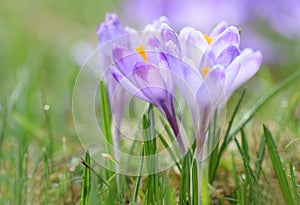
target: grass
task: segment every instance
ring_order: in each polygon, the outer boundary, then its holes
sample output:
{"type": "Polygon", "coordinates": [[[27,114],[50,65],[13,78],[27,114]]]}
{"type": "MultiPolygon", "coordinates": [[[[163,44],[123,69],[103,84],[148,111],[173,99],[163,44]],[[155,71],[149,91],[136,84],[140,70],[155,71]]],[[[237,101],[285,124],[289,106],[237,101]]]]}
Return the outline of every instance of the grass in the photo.
{"type": "MultiPolygon", "coordinates": [[[[71,101],[73,86],[79,69],[71,56],[73,45],[80,41],[90,41],[96,44],[95,29],[107,10],[115,10],[116,2],[93,1],[89,2],[57,1],[44,0],[39,2],[30,0],[25,2],[4,1],[0,9],[0,36],[2,44],[0,63],[1,68],[0,87],[0,204],[161,204],[197,204],[198,196],[197,168],[193,154],[194,146],[189,149],[187,154],[168,169],[157,173],[157,158],[146,158],[162,147],[167,148],[171,159],[178,159],[177,152],[168,144],[172,139],[172,132],[165,122],[162,134],[154,126],[164,119],[155,120],[155,112],[151,112],[152,107],[137,118],[143,128],[143,138],[148,139],[142,146],[132,145],[140,157],[137,163],[136,176],[125,176],[99,166],[81,146],[75,132],[72,120],[71,101]],[[140,176],[146,166],[152,174],[148,176],[140,176]]],[[[209,133],[210,139],[219,140],[208,160],[209,182],[205,189],[210,198],[204,198],[204,203],[223,204],[299,204],[299,145],[299,104],[299,72],[294,64],[288,64],[288,71],[295,71],[290,76],[282,67],[268,69],[264,68],[254,80],[249,82],[247,90],[240,90],[233,95],[229,103],[225,130],[220,130],[216,117],[212,121],[209,133]],[[287,102],[286,108],[281,106],[281,102],[287,102]]],[[[111,115],[106,96],[105,85],[100,82],[101,100],[100,109],[107,139],[112,145],[111,126],[111,115]]]]}

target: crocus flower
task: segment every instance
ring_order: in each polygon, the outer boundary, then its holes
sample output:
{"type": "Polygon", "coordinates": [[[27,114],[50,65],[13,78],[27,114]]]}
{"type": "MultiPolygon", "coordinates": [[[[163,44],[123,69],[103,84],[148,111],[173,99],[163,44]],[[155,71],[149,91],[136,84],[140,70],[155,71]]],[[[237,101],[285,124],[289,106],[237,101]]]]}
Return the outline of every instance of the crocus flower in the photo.
{"type": "MultiPolygon", "coordinates": [[[[196,99],[199,111],[198,113],[192,112],[193,115],[198,114],[201,118],[193,117],[200,120],[194,121],[197,135],[197,154],[199,154],[204,142],[210,119],[216,110],[220,110],[234,91],[253,76],[259,69],[262,62],[262,54],[258,51],[253,51],[250,47],[240,51],[240,37],[238,29],[232,26],[228,26],[226,22],[220,22],[209,35],[202,33],[191,27],[186,27],[181,30],[180,35],[182,39],[183,45],[190,42],[198,47],[198,52],[194,48],[192,59],[198,66],[197,72],[201,79],[198,82],[194,80],[188,80],[187,82],[194,91],[194,95],[196,99]],[[196,57],[198,53],[200,62],[196,57]]],[[[190,79],[194,73],[190,72],[178,72],[183,78],[190,79]]],[[[187,52],[185,57],[190,54],[187,52]]]]}
{"type": "MultiPolygon", "coordinates": [[[[111,64],[112,64],[111,47],[110,41],[114,40],[129,33],[127,28],[124,29],[120,23],[116,14],[107,14],[105,21],[100,23],[97,29],[96,33],[98,37],[99,43],[99,47],[106,46],[105,51],[100,53],[99,58],[99,62],[101,62],[101,69],[103,69],[103,74],[104,74],[103,78],[106,85],[111,106],[114,123],[115,130],[113,135],[114,141],[114,146],[116,150],[115,154],[117,159],[119,158],[117,153],[119,149],[120,135],[120,128],[123,110],[124,106],[126,102],[129,97],[128,93],[121,87],[108,71],[111,64]]],[[[127,41],[122,42],[126,45],[131,44],[127,41]]],[[[102,51],[105,49],[100,49],[102,51]]]]}
{"type": "Polygon", "coordinates": [[[293,39],[299,39],[300,35],[300,27],[298,26],[300,18],[300,2],[297,0],[278,0],[276,1],[266,0],[264,1],[255,1],[250,5],[253,15],[257,18],[256,20],[266,23],[275,31],[281,35],[293,39]]]}
{"type": "Polygon", "coordinates": [[[133,49],[124,46],[116,45],[112,50],[112,54],[115,64],[111,67],[111,71],[116,80],[126,89],[139,98],[149,102],[159,109],[169,122],[172,128],[177,141],[182,152],[185,152],[184,144],[181,138],[174,109],[174,100],[175,84],[170,73],[171,69],[166,55],[162,50],[172,50],[179,43],[177,38],[174,38],[176,35],[170,27],[166,24],[167,20],[164,18],[160,18],[159,20],[150,25],[146,26],[145,32],[141,34],[139,40],[141,44],[133,49]]]}

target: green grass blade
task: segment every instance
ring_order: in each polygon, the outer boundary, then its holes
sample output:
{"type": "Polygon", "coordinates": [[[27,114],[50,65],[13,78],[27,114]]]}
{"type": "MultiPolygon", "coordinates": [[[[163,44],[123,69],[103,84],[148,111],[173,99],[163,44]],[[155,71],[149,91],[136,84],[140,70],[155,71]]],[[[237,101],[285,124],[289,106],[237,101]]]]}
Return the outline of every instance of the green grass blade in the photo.
{"type": "Polygon", "coordinates": [[[207,163],[209,162],[205,160],[205,161],[202,162],[202,166],[200,172],[201,170],[201,181],[198,181],[198,183],[201,183],[201,194],[202,194],[200,199],[201,203],[200,204],[206,205],[210,205],[210,193],[208,183],[209,185],[209,176],[208,172],[209,172],[207,163]]]}
{"type": "Polygon", "coordinates": [[[170,157],[174,160],[175,164],[180,172],[182,171],[182,170],[179,163],[177,161],[176,157],[174,153],[169,146],[167,142],[161,134],[158,134],[158,136],[164,146],[168,151],[170,155],[170,157]]]}
{"type": "Polygon", "coordinates": [[[144,144],[143,144],[140,155],[141,157],[139,164],[139,166],[137,176],[136,178],[134,190],[132,198],[132,203],[130,204],[135,204],[137,199],[138,193],[141,177],[141,173],[143,168],[144,152],[144,144]]]}
{"type": "Polygon", "coordinates": [[[273,166],[274,169],[280,185],[286,204],[292,205],[295,204],[292,197],[287,178],[286,172],[284,166],[281,161],[280,156],[277,149],[276,145],[272,136],[270,132],[266,126],[264,125],[263,124],[264,134],[264,135],[266,139],[266,143],[269,153],[273,166]]]}
{"type": "Polygon", "coordinates": [[[192,204],[197,204],[198,202],[198,182],[199,184],[198,175],[197,164],[196,159],[194,159],[192,165],[192,204]]]}
{"type": "Polygon", "coordinates": [[[49,112],[50,112],[49,108],[50,108],[46,101],[46,97],[44,96],[43,95],[42,100],[44,113],[46,121],[47,128],[48,134],[48,140],[49,138],[48,146],[48,150],[50,159],[52,160],[53,156],[54,148],[54,144],[53,133],[51,121],[51,117],[49,112]]]}
{"type": "MultiPolygon", "coordinates": [[[[110,145],[113,145],[113,142],[111,130],[111,113],[109,101],[106,89],[106,87],[103,81],[100,81],[100,105],[102,116],[103,129],[104,135],[107,141],[110,145]]],[[[110,153],[108,154],[113,154],[111,153],[110,153]]]]}
{"type": "Polygon", "coordinates": [[[155,125],[153,107],[151,104],[148,111],[147,116],[147,118],[144,114],[142,122],[143,132],[145,151],[145,156],[147,156],[147,160],[146,160],[149,176],[148,175],[147,198],[147,204],[157,204],[159,200],[159,188],[158,171],[157,167],[158,161],[156,153],[156,136],[155,125]]]}
{"type": "Polygon", "coordinates": [[[43,149],[43,155],[44,171],[44,175],[46,184],[45,185],[45,204],[48,204],[50,199],[49,196],[50,182],[51,184],[50,179],[50,171],[48,158],[46,149],[43,149]]]}
{"type": "Polygon", "coordinates": [[[272,89],[259,99],[258,100],[256,104],[251,108],[249,110],[240,121],[239,123],[234,130],[230,135],[230,139],[231,138],[237,134],[241,128],[245,126],[247,123],[258,110],[268,101],[274,96],[289,85],[291,83],[300,76],[300,69],[299,69],[293,73],[275,87],[272,89]]]}
{"type": "Polygon", "coordinates": [[[248,162],[250,161],[249,152],[248,143],[246,137],[246,135],[243,128],[242,127],[241,132],[242,145],[244,156],[248,162]]]}
{"type": "Polygon", "coordinates": [[[234,179],[236,191],[237,190],[239,189],[239,183],[237,170],[235,162],[235,155],[233,150],[231,153],[232,170],[232,174],[234,179]]]}
{"type": "MultiPolygon", "coordinates": [[[[88,204],[90,188],[91,185],[90,170],[87,166],[85,166],[83,171],[82,180],[81,196],[80,205],[86,205],[88,204]]],[[[85,157],[85,161],[88,166],[90,166],[90,157],[89,152],[87,149],[85,157]]]]}
{"type": "Polygon", "coordinates": [[[300,204],[300,196],[298,190],[298,186],[296,182],[294,170],[294,169],[291,159],[289,164],[290,166],[290,176],[292,184],[294,196],[295,202],[296,200],[297,204],[298,205],[300,204]]]}
{"type": "MultiPolygon", "coordinates": [[[[159,116],[159,118],[161,122],[164,126],[165,131],[167,132],[167,136],[168,136],[170,141],[172,142],[174,140],[174,136],[169,125],[166,121],[162,116],[159,116]]],[[[177,158],[177,160],[179,155],[180,157],[182,153],[179,147],[178,143],[176,143],[174,144],[174,148],[173,152],[177,158]]]]}
{"type": "Polygon", "coordinates": [[[5,101],[6,102],[2,105],[3,109],[2,107],[3,112],[2,110],[1,115],[1,119],[0,140],[0,157],[1,155],[2,145],[3,143],[6,129],[8,117],[8,113],[7,102],[5,101]]]}
{"type": "Polygon", "coordinates": [[[176,204],[175,201],[175,196],[173,191],[173,187],[171,187],[168,181],[168,175],[166,171],[163,171],[162,174],[162,186],[163,186],[161,194],[161,199],[164,200],[159,203],[162,204],[176,204]]]}
{"type": "Polygon", "coordinates": [[[187,180],[186,179],[187,171],[189,168],[187,165],[188,155],[188,153],[182,160],[182,164],[183,172],[181,172],[180,179],[180,185],[179,196],[179,200],[178,204],[183,205],[183,204],[187,204],[186,197],[186,188],[187,188],[186,184],[187,180]]]}
{"type": "MultiPolygon", "coordinates": [[[[109,190],[112,194],[113,195],[117,198],[114,199],[117,199],[121,204],[125,204],[121,198],[119,196],[115,189],[112,189],[110,185],[109,186],[108,182],[103,179],[97,172],[97,171],[92,168],[86,161],[81,158],[81,163],[86,167],[91,170],[92,173],[97,177],[98,181],[105,185],[109,190]]],[[[113,176],[110,178],[112,179],[115,177],[113,176]]]]}
{"type": "Polygon", "coordinates": [[[220,134],[220,130],[219,128],[217,132],[217,112],[215,112],[215,114],[209,127],[208,145],[209,163],[209,179],[210,183],[212,181],[214,176],[213,177],[214,172],[210,171],[216,169],[218,165],[217,163],[219,151],[219,142],[220,134]]]}
{"type": "Polygon", "coordinates": [[[231,130],[233,122],[240,107],[242,101],[245,95],[246,91],[246,89],[244,89],[236,105],[229,121],[229,122],[224,138],[223,142],[221,146],[216,160],[214,164],[214,165],[210,171],[210,176],[209,180],[211,184],[212,183],[216,174],[217,168],[218,168],[221,157],[227,146],[232,139],[234,137],[230,137],[229,134],[231,130]]]}
{"type": "Polygon", "coordinates": [[[255,173],[258,180],[260,178],[260,174],[261,172],[263,159],[265,151],[265,138],[263,137],[262,136],[260,145],[259,150],[257,156],[257,157],[255,165],[255,173]]]}

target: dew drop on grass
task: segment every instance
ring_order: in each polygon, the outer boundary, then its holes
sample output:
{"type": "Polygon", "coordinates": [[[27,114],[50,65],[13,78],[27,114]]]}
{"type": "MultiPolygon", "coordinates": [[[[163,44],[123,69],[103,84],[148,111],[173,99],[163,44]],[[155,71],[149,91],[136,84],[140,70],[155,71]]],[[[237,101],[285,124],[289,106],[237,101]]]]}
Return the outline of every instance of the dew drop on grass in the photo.
{"type": "Polygon", "coordinates": [[[46,106],[45,104],[43,108],[46,112],[47,111],[51,108],[50,107],[47,103],[46,106]]]}
{"type": "Polygon", "coordinates": [[[283,108],[287,108],[288,106],[288,102],[285,100],[284,99],[281,103],[281,105],[283,108]]]}

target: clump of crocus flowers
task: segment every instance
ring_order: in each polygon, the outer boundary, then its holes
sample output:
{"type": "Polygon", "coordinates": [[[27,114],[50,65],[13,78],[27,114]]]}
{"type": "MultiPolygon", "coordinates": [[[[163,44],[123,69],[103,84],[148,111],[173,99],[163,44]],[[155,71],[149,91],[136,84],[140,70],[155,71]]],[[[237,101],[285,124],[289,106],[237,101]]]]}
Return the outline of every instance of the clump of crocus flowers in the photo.
{"type": "Polygon", "coordinates": [[[174,136],[182,152],[187,151],[180,133],[174,109],[174,99],[176,87],[182,93],[189,107],[193,120],[195,130],[196,142],[196,152],[198,157],[203,146],[211,117],[216,111],[221,109],[234,91],[253,76],[254,76],[259,69],[262,61],[262,54],[249,48],[242,50],[239,48],[240,44],[240,37],[239,30],[233,26],[228,26],[226,22],[219,23],[209,34],[203,33],[191,27],[184,27],[178,34],[169,26],[169,22],[165,17],[161,17],[152,24],[146,26],[142,32],[136,32],[132,29],[123,30],[115,14],[108,14],[106,20],[97,32],[100,42],[111,41],[114,37],[118,37],[128,35],[128,41],[125,43],[117,43],[112,46],[111,50],[106,52],[111,56],[113,62],[109,67],[111,74],[121,86],[135,96],[154,105],[165,116],[173,130],[174,136]],[[135,38],[130,38],[131,34],[135,38]]]}

